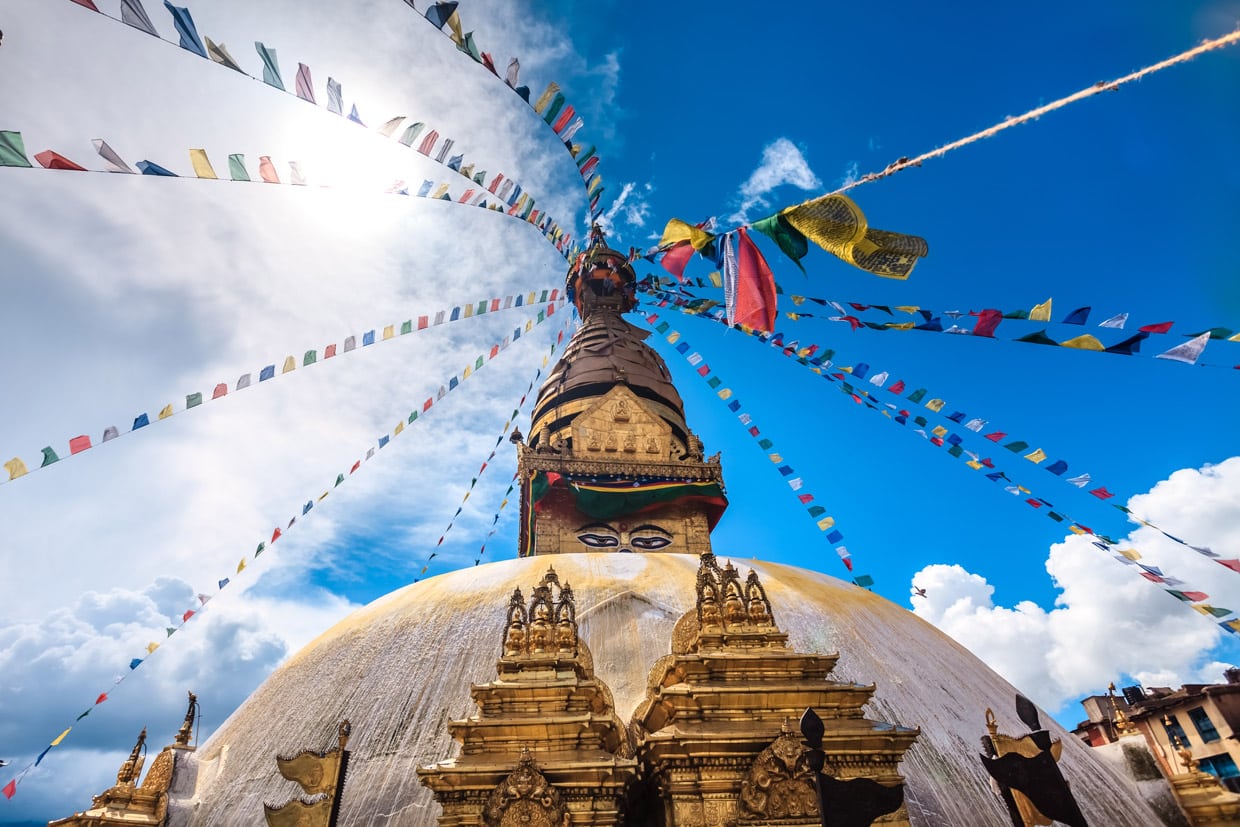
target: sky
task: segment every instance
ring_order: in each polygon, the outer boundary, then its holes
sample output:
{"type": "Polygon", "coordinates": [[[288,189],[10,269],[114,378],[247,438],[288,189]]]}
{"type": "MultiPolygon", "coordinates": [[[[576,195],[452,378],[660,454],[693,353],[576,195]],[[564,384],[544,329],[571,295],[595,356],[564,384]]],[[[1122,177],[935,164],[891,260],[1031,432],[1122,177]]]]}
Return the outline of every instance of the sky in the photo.
{"type": "MultiPolygon", "coordinates": [[[[516,466],[506,439],[478,475],[569,314],[560,312],[506,348],[349,475],[379,437],[533,314],[522,307],[435,327],[302,368],[303,351],[444,308],[562,285],[565,260],[527,224],[468,206],[387,194],[394,182],[444,181],[459,198],[466,183],[375,130],[397,114],[433,125],[478,167],[514,178],[575,236],[585,229],[587,202],[570,155],[530,108],[399,0],[328,4],[226,0],[190,6],[198,28],[261,78],[256,39],[276,49],[289,88],[298,61],[310,65],[320,101],[330,74],[367,128],[181,50],[165,9],[145,4],[164,42],[66,0],[9,0],[0,23],[0,129],[22,131],[29,154],[52,148],[94,171],[105,169],[89,142],[102,137],[130,163],[152,159],[185,179],[0,168],[0,283],[8,355],[0,359],[0,453],[37,467],[41,449],[89,433],[97,447],[0,487],[0,755],[4,785],[68,726],[74,729],[0,806],[0,824],[63,818],[106,786],[143,725],[156,745],[171,740],[191,688],[203,702],[202,740],[280,663],[340,618],[411,580],[467,565],[516,555],[515,501],[494,520],[516,466]],[[204,148],[222,174],[228,153],[271,156],[283,180],[296,160],[312,187],[193,180],[188,149],[204,148]],[[293,355],[296,371],[186,412],[183,398],[293,355]],[[177,415],[101,446],[102,429],[176,402],[177,415]],[[257,560],[252,551],[279,525],[286,534],[257,560]],[[154,640],[164,644],[132,673],[126,666],[154,640]]],[[[1197,367],[1152,358],[1202,328],[1240,328],[1240,281],[1230,240],[1240,216],[1240,48],[1215,52],[851,191],[874,227],[924,236],[931,250],[906,282],[876,278],[813,248],[803,274],[763,238],[757,239],[782,288],[780,328],[788,338],[835,349],[839,365],[867,364],[1048,453],[1117,495],[1109,504],[933,414],[1036,495],[1230,608],[1240,608],[1240,576],[1122,517],[1117,502],[1176,536],[1235,558],[1240,550],[1239,342],[1211,341],[1197,367]],[[859,329],[818,317],[794,321],[791,295],[946,310],[1027,309],[1053,298],[1053,320],[1090,305],[1087,326],[1046,325],[1058,339],[1087,332],[1117,342],[1098,322],[1127,311],[1130,326],[1175,321],[1131,357],[1012,342],[1042,325],[1005,320],[995,338],[859,329]]],[[[618,248],[653,245],[672,216],[731,229],[1095,83],[1125,74],[1236,28],[1240,1],[971,9],[900,2],[840,7],[798,2],[761,14],[751,4],[463,3],[462,22],[502,69],[515,54],[535,96],[554,79],[586,122],[576,139],[599,146],[608,241],[618,248]]],[[[1078,699],[1116,685],[1214,682],[1240,655],[1235,638],[998,485],[754,339],[670,309],[654,310],[702,355],[835,520],[859,572],[874,577],[874,590],[949,632],[1068,726],[1080,718],[1078,699]]],[[[707,452],[721,451],[731,507],[714,534],[717,553],[785,562],[848,578],[836,552],[736,417],[662,336],[650,337],[669,365],[707,452]]],[[[713,266],[697,259],[686,274],[704,279],[713,266]]],[[[118,16],[119,0],[97,0],[102,12],[118,16]]]]}

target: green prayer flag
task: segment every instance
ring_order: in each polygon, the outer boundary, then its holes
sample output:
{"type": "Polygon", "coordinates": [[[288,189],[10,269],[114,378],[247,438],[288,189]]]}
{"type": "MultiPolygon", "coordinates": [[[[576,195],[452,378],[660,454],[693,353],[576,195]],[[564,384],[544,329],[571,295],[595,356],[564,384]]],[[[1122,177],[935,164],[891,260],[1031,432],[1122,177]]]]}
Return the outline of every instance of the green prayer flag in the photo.
{"type": "Polygon", "coordinates": [[[403,335],[408,334],[412,332],[412,320],[407,320],[403,322],[400,330],[400,334],[403,335]]]}
{"type": "Polygon", "coordinates": [[[1045,330],[1041,330],[1018,338],[1014,341],[1033,343],[1045,345],[1057,346],[1060,344],[1048,336],[1045,330]]]}
{"type": "Polygon", "coordinates": [[[265,549],[266,545],[265,541],[259,543],[254,554],[255,557],[259,556],[265,549]]]}
{"type": "Polygon", "coordinates": [[[31,168],[31,164],[27,157],[21,132],[0,130],[0,166],[20,167],[31,168]]]}
{"type": "Polygon", "coordinates": [[[201,392],[194,392],[186,396],[186,409],[188,409],[201,405],[203,400],[201,392]]]}
{"type": "Polygon", "coordinates": [[[800,261],[808,252],[807,237],[798,230],[782,215],[778,213],[752,223],[752,227],[772,239],[787,256],[805,273],[804,268],[800,261]]]}
{"type": "Polygon", "coordinates": [[[1018,452],[1026,450],[1029,446],[1027,442],[1017,440],[1002,446],[1011,452],[1018,452]]]}
{"type": "Polygon", "coordinates": [[[60,460],[55,450],[50,445],[42,449],[43,459],[42,463],[40,467],[45,467],[60,460]]]}
{"type": "Polygon", "coordinates": [[[247,182],[251,180],[245,165],[245,159],[244,154],[229,154],[228,159],[230,176],[233,181],[240,181],[247,182]]]}
{"type": "Polygon", "coordinates": [[[317,359],[317,355],[316,350],[309,350],[305,352],[303,360],[303,367],[316,363],[317,359]]]}
{"type": "Polygon", "coordinates": [[[867,588],[874,585],[874,579],[868,575],[860,575],[853,579],[854,584],[864,588],[867,588]]]}
{"type": "Polygon", "coordinates": [[[911,402],[918,403],[927,395],[927,389],[917,389],[906,398],[911,402]]]}
{"type": "Polygon", "coordinates": [[[479,356],[477,360],[475,365],[475,369],[479,369],[483,366],[484,362],[484,356],[479,356]]]}
{"type": "Polygon", "coordinates": [[[825,514],[826,510],[823,506],[817,505],[813,505],[815,506],[810,506],[807,510],[811,517],[817,517],[825,514]]]}
{"type": "Polygon", "coordinates": [[[1003,314],[1003,319],[1012,319],[1027,320],[1029,317],[1029,311],[1024,309],[1020,309],[1003,314]]]}

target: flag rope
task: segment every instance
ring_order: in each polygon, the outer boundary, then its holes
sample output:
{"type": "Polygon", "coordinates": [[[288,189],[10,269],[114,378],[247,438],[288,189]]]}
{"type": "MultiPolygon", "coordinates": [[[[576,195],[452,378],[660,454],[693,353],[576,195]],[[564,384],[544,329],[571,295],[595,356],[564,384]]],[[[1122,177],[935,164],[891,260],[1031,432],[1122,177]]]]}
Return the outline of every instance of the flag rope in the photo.
{"type": "MultiPolygon", "coordinates": [[[[1156,567],[1136,562],[1143,558],[1136,548],[1118,549],[1121,543],[1074,520],[1047,500],[1035,496],[1032,490],[1017,483],[1000,470],[993,470],[985,476],[994,483],[1007,482],[1006,492],[1015,496],[1027,495],[1026,504],[1043,513],[1056,522],[1069,522],[1068,530],[1077,535],[1089,535],[1093,545],[1124,564],[1138,568],[1140,576],[1159,585],[1183,587],[1186,583],[1156,567]]],[[[792,347],[781,347],[768,340],[768,344],[781,349],[784,356],[791,358],[796,354],[796,361],[833,384],[837,383],[841,392],[855,402],[899,425],[905,425],[910,414],[880,402],[865,389],[853,387],[847,380],[848,374],[841,370],[831,374],[829,363],[814,365],[792,347]],[[897,415],[892,418],[889,408],[897,410],[897,415]]],[[[916,418],[914,424],[920,426],[915,432],[929,444],[946,448],[948,455],[954,458],[971,457],[965,464],[974,470],[995,469],[992,461],[979,459],[961,447],[959,436],[945,427],[926,433],[924,418],[916,418]]],[[[1216,619],[1232,616],[1233,610],[1208,604],[1209,594],[1191,588],[1163,588],[1165,592],[1191,607],[1200,614],[1216,619]]],[[[1240,617],[1222,620],[1219,625],[1229,632],[1240,634],[1240,617]]],[[[674,309],[686,315],[697,315],[674,305],[674,309]]],[[[748,335],[756,336],[757,332],[737,328],[748,335]]],[[[1229,568],[1228,561],[1217,561],[1229,568]]]]}
{"type": "MultiPolygon", "coordinates": [[[[373,345],[436,326],[456,321],[548,301],[556,302],[559,292],[558,288],[491,298],[444,310],[417,316],[416,326],[412,317],[400,324],[398,335],[396,323],[383,326],[381,338],[376,336],[376,327],[361,335],[361,347],[357,345],[357,335],[345,336],[339,349],[334,342],[323,348],[322,361],[373,345]]],[[[202,392],[187,393],[184,407],[177,411],[169,402],[152,421],[146,411],[137,416],[130,431],[121,432],[114,426],[105,427],[99,446],[170,418],[179,412],[187,412],[209,401],[226,398],[229,393],[228,383],[216,383],[209,398],[202,392]]],[[[42,464],[30,469],[20,457],[14,457],[1,465],[8,473],[8,479],[0,479],[0,487],[79,454],[93,447],[89,435],[80,435],[69,440],[69,453],[61,457],[52,444],[42,448],[42,464]]],[[[253,373],[242,374],[233,389],[235,393],[291,373],[298,367],[298,361],[292,354],[285,358],[281,370],[277,372],[275,363],[259,369],[257,382],[252,381],[253,373]]],[[[300,362],[303,369],[319,362],[317,349],[306,350],[300,362]]]]}
{"type": "MultiPolygon", "coordinates": [[[[368,448],[363,459],[357,460],[347,473],[339,473],[332,487],[302,506],[300,514],[294,514],[284,529],[276,527],[270,539],[259,543],[255,551],[242,557],[236,569],[234,577],[247,569],[247,561],[254,562],[287,531],[295,525],[299,517],[305,517],[314,507],[315,502],[320,502],[355,473],[360,467],[405,430],[405,420],[398,421],[392,432],[378,438],[377,446],[368,448]]],[[[467,365],[460,376],[453,376],[446,386],[441,385],[437,396],[427,399],[421,413],[429,412],[435,400],[439,400],[475,372],[494,358],[520,336],[521,328],[516,328],[511,337],[493,345],[488,354],[479,355],[474,367],[467,365]]],[[[94,708],[109,700],[110,694],[153,654],[161,648],[161,643],[153,641],[147,645],[145,657],[131,659],[127,671],[114,680],[110,688],[100,693],[91,705],[75,719],[75,724],[88,716],[94,708]]],[[[184,627],[189,621],[203,612],[206,604],[232,582],[231,578],[225,577],[218,581],[215,594],[197,593],[198,607],[185,610],[178,625],[167,627],[165,641],[184,627]]],[[[35,759],[18,772],[3,788],[5,798],[11,799],[20,783],[31,770],[38,766],[51,748],[60,745],[75,727],[70,725],[35,759]]],[[[546,308],[527,321],[524,330],[528,332],[554,314],[556,305],[563,307],[565,300],[561,298],[548,304],[546,308]]],[[[412,425],[417,420],[419,412],[416,408],[409,415],[407,422],[412,425]]]]}

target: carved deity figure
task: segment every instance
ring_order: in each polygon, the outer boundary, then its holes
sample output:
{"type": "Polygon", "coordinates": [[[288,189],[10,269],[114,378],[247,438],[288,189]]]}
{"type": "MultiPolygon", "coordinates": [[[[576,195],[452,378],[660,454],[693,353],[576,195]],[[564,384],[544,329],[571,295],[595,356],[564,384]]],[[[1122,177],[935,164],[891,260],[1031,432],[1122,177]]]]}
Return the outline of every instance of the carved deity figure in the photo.
{"type": "Polygon", "coordinates": [[[700,610],[700,623],[702,627],[719,627],[722,622],[716,591],[712,585],[706,585],[702,592],[700,610]]]}
{"type": "Polygon", "coordinates": [[[660,450],[659,447],[659,443],[657,438],[653,436],[647,438],[646,445],[646,453],[651,454],[658,454],[660,450]]]}
{"type": "Polygon", "coordinates": [[[569,827],[571,819],[568,809],[564,806],[560,792],[553,786],[539,770],[528,750],[523,750],[516,769],[490,793],[483,812],[483,823],[489,827],[523,827],[531,825],[550,827],[569,827]]]}
{"type": "Polygon", "coordinates": [[[620,399],[617,403],[615,410],[614,417],[615,421],[625,422],[629,421],[630,417],[628,402],[624,399],[620,399]]]}
{"type": "Polygon", "coordinates": [[[629,433],[625,435],[623,443],[623,451],[631,453],[636,452],[637,448],[636,434],[629,433]]]}
{"type": "Polygon", "coordinates": [[[726,621],[730,624],[741,624],[749,617],[738,589],[734,582],[729,582],[726,587],[726,591],[724,603],[724,614],[726,621]]]}
{"type": "Polygon", "coordinates": [[[618,446],[615,434],[609,433],[604,444],[604,449],[607,451],[617,451],[618,446]]]}

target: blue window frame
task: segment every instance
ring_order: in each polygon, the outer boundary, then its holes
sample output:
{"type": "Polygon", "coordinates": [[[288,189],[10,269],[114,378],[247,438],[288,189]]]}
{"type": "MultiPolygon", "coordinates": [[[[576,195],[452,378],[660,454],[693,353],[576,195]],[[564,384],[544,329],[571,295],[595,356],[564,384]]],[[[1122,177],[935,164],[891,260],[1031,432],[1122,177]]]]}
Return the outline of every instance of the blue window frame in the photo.
{"type": "Polygon", "coordinates": [[[1168,736],[1169,741],[1176,746],[1189,746],[1190,742],[1184,730],[1175,715],[1168,714],[1164,717],[1163,724],[1164,728],[1168,736]]]}
{"type": "Polygon", "coordinates": [[[1235,778],[1240,777],[1240,772],[1233,758],[1227,753],[1199,759],[1198,765],[1201,770],[1219,778],[1235,778]]]}
{"type": "Polygon", "coordinates": [[[1216,728],[1210,719],[1204,708],[1196,708],[1188,711],[1188,715],[1205,744],[1220,740],[1220,736],[1216,728]]]}

